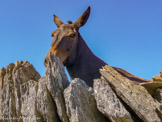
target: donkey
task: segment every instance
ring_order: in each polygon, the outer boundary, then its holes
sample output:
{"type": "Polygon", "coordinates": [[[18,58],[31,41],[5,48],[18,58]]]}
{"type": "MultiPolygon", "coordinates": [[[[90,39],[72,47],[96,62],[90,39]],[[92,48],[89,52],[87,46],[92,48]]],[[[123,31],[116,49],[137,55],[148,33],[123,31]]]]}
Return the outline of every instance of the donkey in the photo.
{"type": "MultiPolygon", "coordinates": [[[[93,79],[100,78],[101,76],[99,69],[108,64],[106,64],[106,63],[96,56],[93,53],[89,48],[79,32],[79,28],[85,25],[89,17],[90,13],[90,7],[88,7],[84,13],[75,21],[77,22],[72,23],[72,21],[68,21],[68,24],[64,24],[55,14],[54,17],[54,21],[58,28],[58,29],[53,32],[52,35],[53,39],[51,47],[44,61],[44,65],[47,66],[48,61],[48,57],[51,51],[54,55],[55,55],[60,58],[64,65],[66,67],[71,79],[78,78],[79,78],[85,81],[88,86],[93,87],[93,79]]],[[[135,76],[128,72],[124,70],[119,68],[113,67],[115,70],[119,72],[122,76],[126,77],[131,80],[139,82],[149,82],[149,80],[146,80],[135,76]]]]}

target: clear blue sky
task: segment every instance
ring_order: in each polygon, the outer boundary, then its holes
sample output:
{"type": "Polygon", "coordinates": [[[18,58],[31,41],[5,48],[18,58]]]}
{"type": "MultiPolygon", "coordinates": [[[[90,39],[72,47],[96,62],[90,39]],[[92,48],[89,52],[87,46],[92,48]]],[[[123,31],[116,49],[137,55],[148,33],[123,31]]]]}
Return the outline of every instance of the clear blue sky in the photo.
{"type": "Polygon", "coordinates": [[[46,55],[50,48],[52,40],[51,34],[53,30],[57,29],[56,25],[53,22],[53,14],[56,14],[62,21],[66,22],[69,20],[75,21],[84,11],[90,4],[91,8],[91,14],[89,19],[86,25],[80,29],[80,33],[86,41],[90,48],[96,55],[102,59],[107,63],[113,66],[119,67],[125,69],[133,74],[147,79],[151,79],[153,75],[159,74],[160,70],[162,70],[162,0],[79,0],[11,0],[0,0],[0,67],[6,67],[9,63],[22,60],[26,60],[33,64],[34,66],[41,75],[44,75],[45,69],[43,62],[46,55]]]}

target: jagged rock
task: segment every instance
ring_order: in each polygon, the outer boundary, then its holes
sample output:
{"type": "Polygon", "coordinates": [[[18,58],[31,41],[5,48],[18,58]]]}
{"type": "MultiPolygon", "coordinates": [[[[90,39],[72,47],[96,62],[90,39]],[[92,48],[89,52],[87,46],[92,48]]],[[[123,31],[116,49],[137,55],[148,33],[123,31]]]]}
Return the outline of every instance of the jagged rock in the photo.
{"type": "Polygon", "coordinates": [[[21,60],[19,63],[17,60],[13,71],[14,75],[13,73],[14,79],[16,81],[15,83],[17,83],[19,81],[21,81],[21,84],[25,83],[30,80],[38,81],[40,79],[40,75],[35,69],[33,66],[33,65],[26,61],[22,62],[21,60]]]}
{"type": "Polygon", "coordinates": [[[11,117],[16,117],[16,113],[14,101],[14,87],[12,77],[12,72],[15,65],[13,64],[9,64],[7,67],[5,75],[4,75],[2,80],[1,78],[2,85],[1,94],[0,98],[1,96],[1,102],[0,100],[1,104],[0,102],[1,108],[0,115],[5,119],[11,117]]]}
{"type": "MultiPolygon", "coordinates": [[[[3,86],[4,78],[4,77],[6,73],[6,69],[3,67],[2,66],[0,73],[0,115],[2,115],[2,90],[1,90],[3,86]]],[[[0,120],[1,122],[1,118],[0,120]]]]}
{"type": "Polygon", "coordinates": [[[156,89],[161,88],[162,88],[162,82],[157,82],[153,81],[155,82],[143,83],[139,84],[144,87],[145,87],[145,88],[153,97],[155,95],[156,89]]]}
{"type": "Polygon", "coordinates": [[[65,101],[66,103],[67,113],[70,120],[70,122],[105,122],[110,120],[106,120],[104,116],[97,110],[97,108],[95,100],[93,93],[92,88],[89,88],[85,83],[85,82],[79,79],[76,79],[72,80],[69,86],[65,89],[64,94],[65,101]]]}
{"type": "Polygon", "coordinates": [[[3,87],[3,82],[4,84],[3,80],[4,82],[4,77],[6,73],[6,69],[3,67],[2,66],[0,73],[0,89],[4,88],[3,87]]]}
{"type": "Polygon", "coordinates": [[[39,122],[43,121],[41,117],[37,111],[36,106],[36,102],[37,86],[37,82],[32,80],[31,80],[26,83],[22,84],[20,88],[21,98],[21,111],[23,122],[39,122]]]}
{"type": "Polygon", "coordinates": [[[156,75],[152,77],[153,81],[157,81],[162,82],[162,71],[160,71],[160,75],[156,75]]]}
{"type": "MultiPolygon", "coordinates": [[[[40,121],[55,122],[61,122],[59,121],[67,122],[69,121],[67,116],[66,111],[65,102],[63,96],[63,91],[67,86],[69,83],[66,75],[64,69],[64,67],[59,59],[52,54],[50,54],[49,59],[48,65],[46,71],[46,76],[43,77],[39,79],[38,84],[34,87],[38,90],[36,90],[36,94],[33,94],[34,99],[33,100],[35,107],[33,107],[33,109],[34,113],[32,112],[33,114],[35,113],[34,117],[41,118],[40,121]]],[[[30,96],[24,95],[27,96],[27,100],[30,99],[30,96]]],[[[28,117],[32,117],[29,113],[28,116],[28,117]]],[[[25,84],[29,84],[28,82],[25,84]]],[[[28,85],[27,85],[28,87],[30,86],[28,85]]],[[[28,100],[27,103],[29,102],[28,100]]],[[[27,113],[30,111],[26,112],[27,113]]],[[[35,93],[35,90],[34,91],[35,93]]]]}
{"type": "Polygon", "coordinates": [[[93,85],[95,96],[95,97],[97,104],[98,109],[113,122],[133,122],[133,121],[130,114],[125,108],[116,95],[112,89],[107,82],[103,79],[97,79],[95,80],[94,81],[94,85],[93,85]]]}
{"type": "Polygon", "coordinates": [[[155,100],[157,109],[157,112],[161,120],[162,120],[162,82],[158,82],[154,81],[155,82],[147,83],[142,83],[141,85],[146,88],[148,92],[152,95],[155,100]]]}
{"type": "MultiPolygon", "coordinates": [[[[64,67],[60,60],[51,53],[50,52],[49,59],[46,71],[46,75],[41,78],[39,74],[35,69],[29,62],[25,61],[16,62],[15,64],[12,63],[8,65],[6,69],[2,68],[0,72],[0,122],[6,121],[13,122],[69,122],[106,122],[110,121],[119,122],[130,122],[135,120],[134,118],[135,114],[139,116],[138,119],[142,121],[150,122],[155,121],[159,122],[162,117],[162,101],[161,88],[162,82],[153,82],[146,84],[140,84],[138,85],[123,77],[109,66],[104,67],[101,71],[101,73],[104,78],[99,79],[94,81],[94,93],[93,89],[88,87],[85,82],[79,79],[74,80],[69,84],[67,77],[64,70],[64,67]]],[[[162,74],[161,72],[160,78],[162,74]]]]}
{"type": "Polygon", "coordinates": [[[162,103],[159,103],[157,100],[156,102],[157,112],[159,117],[161,120],[162,122],[162,103]]]}
{"type": "Polygon", "coordinates": [[[52,54],[50,54],[49,59],[49,63],[47,67],[46,74],[46,76],[45,76],[40,79],[40,75],[39,74],[29,62],[25,61],[25,62],[22,61],[18,62],[17,60],[16,64],[9,64],[7,68],[8,69],[3,68],[1,69],[0,74],[0,112],[1,118],[8,120],[9,118],[13,118],[16,122],[18,118],[20,122],[21,121],[46,121],[61,122],[59,121],[67,122],[69,121],[66,112],[65,102],[63,96],[63,92],[69,83],[66,75],[64,69],[64,67],[60,60],[52,54]]]}
{"type": "Polygon", "coordinates": [[[40,76],[38,72],[37,72],[33,66],[33,65],[26,61],[22,62],[24,61],[19,61],[21,62],[16,61],[15,66],[13,70],[12,76],[13,76],[14,85],[15,95],[15,99],[16,115],[18,116],[22,116],[20,111],[21,109],[21,103],[20,99],[21,95],[20,92],[20,85],[29,81],[30,80],[38,81],[40,78],[40,76]]]}
{"type": "Polygon", "coordinates": [[[47,87],[56,105],[58,115],[61,121],[62,120],[64,122],[68,122],[69,120],[66,113],[65,101],[64,99],[63,92],[64,90],[68,85],[69,84],[68,79],[65,73],[63,64],[62,63],[58,58],[51,53],[50,52],[49,59],[49,60],[46,71],[47,80],[48,84],[47,82],[47,87]]]}
{"type": "Polygon", "coordinates": [[[148,122],[159,122],[161,121],[159,117],[158,118],[158,114],[156,111],[156,104],[154,100],[150,94],[149,94],[145,88],[139,85],[136,85],[128,79],[124,77],[123,77],[111,67],[107,65],[102,69],[100,71],[102,75],[110,84],[115,91],[118,96],[119,97],[137,114],[141,120],[148,122]]]}
{"type": "Polygon", "coordinates": [[[37,97],[36,102],[37,100],[37,107],[36,105],[37,111],[42,117],[43,119],[43,121],[48,122],[52,121],[53,122],[60,122],[60,120],[58,116],[56,106],[54,101],[48,89],[47,88],[47,77],[45,76],[43,77],[40,79],[39,78],[38,86],[37,97]]]}
{"type": "MultiPolygon", "coordinates": [[[[0,77],[0,82],[1,86],[0,91],[0,114],[2,118],[7,120],[8,118],[12,118],[14,119],[13,121],[16,121],[17,119],[19,118],[16,118],[21,116],[21,109],[20,96],[21,98],[20,91],[20,86],[21,84],[26,82],[30,80],[34,80],[38,81],[38,80],[40,77],[39,73],[38,73],[32,65],[33,64],[31,64],[27,62],[22,62],[22,60],[19,64],[19,62],[16,62],[16,65],[12,63],[8,65],[6,69],[2,68],[1,70],[0,77]]],[[[21,121],[21,120],[22,119],[18,120],[21,121]]],[[[12,119],[10,120],[12,121],[12,119]]]]}
{"type": "Polygon", "coordinates": [[[157,107],[157,111],[160,118],[162,121],[162,88],[158,88],[158,90],[157,88],[154,95],[154,99],[158,101],[156,101],[157,107]]]}
{"type": "Polygon", "coordinates": [[[52,54],[52,56],[50,53],[49,59],[49,63],[46,72],[46,76],[45,76],[40,79],[40,75],[30,63],[26,61],[25,62],[21,61],[20,62],[16,61],[16,64],[9,64],[6,69],[2,68],[0,72],[0,114],[1,120],[9,120],[9,118],[13,121],[20,121],[18,122],[25,121],[33,121],[61,122],[59,121],[67,122],[69,121],[66,112],[65,102],[63,96],[63,92],[69,83],[66,75],[64,69],[64,67],[60,60],[52,54]]]}
{"type": "Polygon", "coordinates": [[[158,102],[162,104],[162,88],[158,88],[157,90],[156,88],[156,91],[154,95],[154,97],[158,102]]]}

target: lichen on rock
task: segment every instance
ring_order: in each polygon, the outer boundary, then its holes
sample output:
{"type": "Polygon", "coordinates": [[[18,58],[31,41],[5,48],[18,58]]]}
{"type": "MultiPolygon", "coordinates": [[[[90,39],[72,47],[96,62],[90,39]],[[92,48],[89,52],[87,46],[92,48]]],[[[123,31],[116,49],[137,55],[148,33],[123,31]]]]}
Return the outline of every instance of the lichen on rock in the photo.
{"type": "Polygon", "coordinates": [[[153,81],[162,82],[162,72],[161,70],[159,75],[156,75],[152,77],[153,81]]]}

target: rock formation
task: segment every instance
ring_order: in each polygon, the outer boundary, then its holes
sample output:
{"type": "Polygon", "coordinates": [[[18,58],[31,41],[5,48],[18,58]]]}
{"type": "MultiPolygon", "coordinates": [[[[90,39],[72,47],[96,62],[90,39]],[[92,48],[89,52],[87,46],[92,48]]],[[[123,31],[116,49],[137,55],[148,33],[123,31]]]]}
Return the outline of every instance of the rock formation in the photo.
{"type": "Polygon", "coordinates": [[[97,108],[107,117],[112,121],[116,122],[117,121],[127,122],[131,122],[133,121],[130,113],[129,113],[121,102],[120,100],[114,92],[110,86],[105,80],[105,79],[101,78],[103,79],[96,79],[94,82],[94,91],[95,97],[97,104],[97,108]]]}
{"type": "MultiPolygon", "coordinates": [[[[9,64],[6,69],[2,68],[0,72],[0,122],[66,122],[110,122],[108,121],[117,122],[158,122],[162,121],[162,90],[160,87],[162,86],[162,82],[155,80],[154,82],[142,84],[135,84],[131,81],[123,77],[118,73],[110,66],[107,65],[101,69],[102,78],[98,79],[95,79],[93,88],[87,86],[83,80],[77,78],[69,82],[64,70],[64,67],[60,60],[52,54],[50,54],[45,76],[41,77],[34,67],[29,62],[25,61],[16,62],[16,64],[9,64]]],[[[155,79],[159,79],[160,75],[159,74],[158,78],[152,78],[155,79]]]]}
{"type": "Polygon", "coordinates": [[[65,100],[67,111],[67,112],[70,122],[103,122],[110,121],[100,113],[96,106],[96,102],[94,97],[92,88],[89,88],[85,83],[85,82],[79,79],[73,79],[67,89],[65,89],[64,94],[65,100]]]}
{"type": "Polygon", "coordinates": [[[161,70],[159,75],[156,75],[152,77],[153,81],[159,81],[160,82],[161,81],[162,83],[162,72],[161,70]]]}

